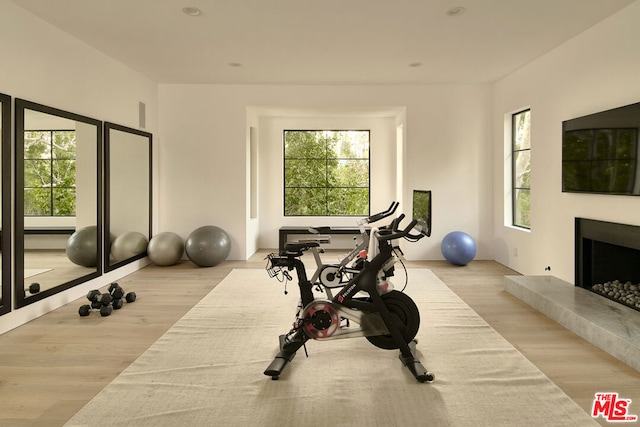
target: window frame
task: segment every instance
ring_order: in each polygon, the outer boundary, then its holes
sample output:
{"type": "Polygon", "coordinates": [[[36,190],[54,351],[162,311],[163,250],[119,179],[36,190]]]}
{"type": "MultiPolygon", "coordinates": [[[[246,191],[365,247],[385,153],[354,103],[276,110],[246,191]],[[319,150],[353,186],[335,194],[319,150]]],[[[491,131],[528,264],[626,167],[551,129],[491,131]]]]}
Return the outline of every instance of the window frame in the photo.
{"type": "MultiPolygon", "coordinates": [[[[360,217],[370,215],[371,195],[371,129],[348,129],[320,128],[318,129],[283,129],[282,138],[283,149],[282,150],[282,172],[283,176],[282,191],[282,212],[284,217],[360,217]],[[327,203],[325,203],[325,209],[323,214],[313,214],[309,215],[303,214],[295,214],[287,213],[287,198],[286,193],[288,188],[303,188],[305,187],[287,186],[286,177],[287,172],[286,167],[287,158],[286,145],[287,140],[286,136],[288,132],[366,132],[368,136],[367,141],[368,145],[367,150],[367,157],[357,158],[332,157],[324,156],[327,163],[329,159],[336,160],[351,160],[366,161],[367,167],[367,185],[363,187],[353,187],[349,186],[335,187],[331,187],[325,179],[325,187],[307,187],[311,188],[325,189],[326,202],[328,199],[327,192],[333,188],[358,189],[366,189],[367,197],[367,203],[366,212],[355,214],[346,214],[342,213],[334,214],[330,213],[329,208],[327,203]]],[[[308,157],[300,157],[299,160],[320,160],[320,158],[308,157]]],[[[327,178],[328,166],[325,170],[325,178],[327,178]]]]}
{"type": "Polygon", "coordinates": [[[526,108],[511,114],[511,189],[512,193],[511,198],[511,226],[527,230],[531,230],[530,212],[531,214],[531,185],[530,181],[531,167],[531,108],[526,108]],[[528,136],[529,144],[527,148],[516,148],[517,144],[517,133],[516,118],[523,113],[528,113],[529,117],[529,123],[528,136]],[[517,186],[517,174],[518,170],[517,159],[519,154],[524,152],[529,152],[529,187],[517,186]],[[526,215],[529,220],[527,224],[517,222],[517,218],[523,218],[518,208],[518,193],[525,190],[529,195],[529,208],[526,215]]]}

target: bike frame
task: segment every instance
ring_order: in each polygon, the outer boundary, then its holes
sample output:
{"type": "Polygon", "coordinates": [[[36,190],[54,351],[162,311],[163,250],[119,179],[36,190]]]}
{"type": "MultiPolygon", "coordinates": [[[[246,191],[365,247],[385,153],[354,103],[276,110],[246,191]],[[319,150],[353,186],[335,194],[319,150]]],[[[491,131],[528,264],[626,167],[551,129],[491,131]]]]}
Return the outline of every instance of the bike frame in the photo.
{"type": "MultiPolygon", "coordinates": [[[[370,242],[370,233],[364,225],[373,223],[390,216],[394,213],[399,205],[399,202],[392,202],[388,209],[379,213],[366,217],[358,221],[360,232],[361,242],[354,247],[338,264],[323,264],[320,254],[324,251],[318,247],[311,247],[310,249],[314,257],[316,265],[316,269],[311,279],[314,284],[320,279],[320,283],[326,288],[331,288],[338,287],[341,285],[333,286],[329,286],[321,280],[321,275],[326,268],[335,269],[336,274],[342,275],[343,273],[358,274],[360,269],[353,268],[349,268],[348,264],[354,260],[364,250],[368,250],[370,242]]],[[[315,234],[321,234],[324,227],[310,227],[309,230],[315,234]]],[[[327,294],[331,299],[331,292],[327,289],[327,294]]]]}
{"type": "MultiPolygon", "coordinates": [[[[322,339],[332,339],[382,335],[390,334],[379,312],[387,309],[377,288],[378,278],[378,272],[394,258],[394,248],[388,240],[382,244],[378,255],[361,270],[357,270],[358,274],[342,286],[341,290],[333,297],[327,288],[325,291],[341,317],[357,323],[361,327],[352,327],[348,329],[338,330],[329,337],[322,339]],[[355,297],[362,292],[366,293],[371,300],[355,297]]],[[[304,308],[317,301],[324,301],[314,297],[313,288],[319,284],[307,279],[306,269],[299,254],[295,252],[284,256],[270,258],[272,267],[285,267],[289,270],[296,269],[298,284],[301,300],[301,307],[304,308]]],[[[317,249],[315,245],[310,249],[317,249]]],[[[299,317],[296,321],[303,321],[299,317]]]]}

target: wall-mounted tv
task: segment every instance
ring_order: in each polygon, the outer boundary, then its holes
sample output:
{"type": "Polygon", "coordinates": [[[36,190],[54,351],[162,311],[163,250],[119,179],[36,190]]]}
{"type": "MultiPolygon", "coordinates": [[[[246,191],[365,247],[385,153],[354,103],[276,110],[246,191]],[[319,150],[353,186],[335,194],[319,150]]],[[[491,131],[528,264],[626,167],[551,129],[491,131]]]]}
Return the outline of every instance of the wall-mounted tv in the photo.
{"type": "Polygon", "coordinates": [[[638,137],[640,125],[640,103],[633,104],[563,121],[562,156],[562,192],[569,192],[632,195],[640,195],[640,173],[638,153],[638,137]]]}

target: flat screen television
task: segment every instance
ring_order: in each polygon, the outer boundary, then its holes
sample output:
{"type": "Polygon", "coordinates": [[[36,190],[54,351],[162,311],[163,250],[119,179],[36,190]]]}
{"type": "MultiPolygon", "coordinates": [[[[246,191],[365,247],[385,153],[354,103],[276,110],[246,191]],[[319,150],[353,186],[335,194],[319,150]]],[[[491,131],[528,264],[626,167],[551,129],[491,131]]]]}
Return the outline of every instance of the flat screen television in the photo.
{"type": "Polygon", "coordinates": [[[640,195],[640,177],[638,163],[638,136],[640,125],[640,103],[633,104],[564,121],[562,128],[562,192],[568,192],[631,195],[640,195]]]}
{"type": "Polygon", "coordinates": [[[412,218],[418,221],[418,226],[420,227],[421,233],[428,237],[431,235],[431,221],[432,199],[430,190],[413,190],[413,195],[412,218]]]}

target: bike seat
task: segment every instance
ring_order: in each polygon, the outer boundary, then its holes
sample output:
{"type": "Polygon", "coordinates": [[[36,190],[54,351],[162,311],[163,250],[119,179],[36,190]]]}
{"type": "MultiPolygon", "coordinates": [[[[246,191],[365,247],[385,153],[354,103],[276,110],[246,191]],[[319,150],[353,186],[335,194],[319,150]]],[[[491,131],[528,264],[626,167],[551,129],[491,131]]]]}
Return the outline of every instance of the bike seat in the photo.
{"type": "Polygon", "coordinates": [[[303,251],[310,248],[320,246],[320,244],[316,241],[307,241],[305,242],[287,242],[284,247],[285,251],[290,252],[298,252],[303,251]]]}

